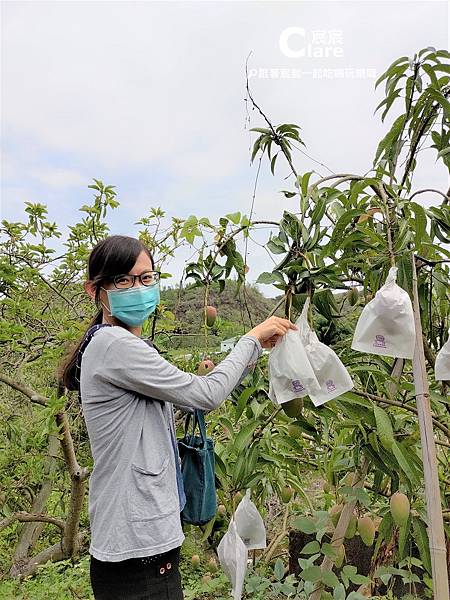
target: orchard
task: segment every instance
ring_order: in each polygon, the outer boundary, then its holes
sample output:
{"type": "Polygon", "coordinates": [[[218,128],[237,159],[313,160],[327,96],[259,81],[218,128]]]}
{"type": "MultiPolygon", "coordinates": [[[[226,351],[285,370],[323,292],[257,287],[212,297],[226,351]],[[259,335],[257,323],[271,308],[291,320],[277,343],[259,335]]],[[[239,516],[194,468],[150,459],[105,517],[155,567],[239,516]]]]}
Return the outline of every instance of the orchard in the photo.
{"type": "MultiPolygon", "coordinates": [[[[200,342],[188,354],[174,353],[167,339],[182,326],[162,299],[154,316],[146,323],[143,332],[178,367],[206,377],[226,354],[213,355],[214,331],[222,331],[221,294],[233,284],[242,312],[242,335],[252,324],[248,253],[252,233],[269,225],[271,232],[264,245],[274,261],[273,271],[260,273],[256,283],[274,286],[280,296],[270,312],[295,322],[308,300],[308,321],[321,342],[333,349],[351,376],[354,388],[317,407],[308,395],[277,406],[269,397],[269,352],[265,352],[220,408],[206,415],[208,434],[214,441],[218,513],[204,526],[186,526],[181,566],[186,600],[230,598],[230,583],[219,562],[217,548],[248,489],[267,532],[267,547],[250,550],[242,597],[284,599],[432,598],[448,600],[450,556],[450,415],[449,382],[435,377],[435,357],[447,341],[450,324],[449,281],[450,249],[450,190],[414,188],[414,176],[424,145],[450,171],[450,53],[429,47],[392,63],[375,84],[385,89],[385,97],[376,109],[387,129],[365,174],[343,171],[320,177],[314,172],[302,172],[300,148],[308,146],[299,124],[273,124],[247,83],[247,104],[255,121],[252,160],[278,177],[281,165],[290,175],[281,184],[279,221],[255,220],[251,212],[226,214],[213,223],[205,214],[181,219],[155,207],[139,220],[139,238],[149,246],[162,273],[162,290],[170,275],[170,260],[181,250],[188,256],[178,296],[195,286],[202,297],[200,342]],[[362,311],[384,284],[391,268],[397,268],[397,283],[411,299],[415,324],[414,355],[408,359],[352,350],[352,337],[362,311]]],[[[77,396],[58,385],[57,367],[66,349],[81,337],[94,313],[83,288],[86,261],[92,246],[109,234],[108,216],[121,207],[115,187],[94,178],[79,222],[69,225],[65,238],[43,204],[27,202],[23,222],[2,222],[0,270],[1,316],[0,412],[2,418],[0,504],[0,598],[89,598],[87,493],[93,460],[77,396]]],[[[178,438],[184,432],[184,413],[176,412],[178,438]]]]}

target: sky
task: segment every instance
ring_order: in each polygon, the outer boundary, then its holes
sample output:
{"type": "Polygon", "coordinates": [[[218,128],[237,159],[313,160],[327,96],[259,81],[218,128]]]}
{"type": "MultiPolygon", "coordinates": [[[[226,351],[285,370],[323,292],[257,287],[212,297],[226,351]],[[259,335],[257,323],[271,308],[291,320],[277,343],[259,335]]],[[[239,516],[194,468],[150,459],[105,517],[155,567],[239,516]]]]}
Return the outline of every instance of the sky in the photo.
{"type": "MultiPolygon", "coordinates": [[[[274,124],[297,123],[309,157],[297,152],[293,160],[300,174],[314,169],[320,176],[335,172],[367,173],[377,146],[393,119],[388,117],[384,124],[374,110],[384,96],[382,86],[374,90],[375,80],[394,60],[428,46],[449,49],[449,7],[444,1],[275,1],[229,2],[61,1],[2,1],[1,111],[2,145],[1,174],[1,218],[10,221],[25,220],[24,202],[46,203],[50,220],[57,222],[63,233],[82,216],[78,208],[92,200],[92,177],[115,186],[120,206],[109,214],[110,233],[138,235],[137,221],[158,205],[170,217],[207,216],[212,221],[229,212],[250,213],[257,163],[249,163],[254,134],[248,128],[265,126],[261,118],[245,101],[245,68],[247,57],[252,95],[274,124]]],[[[298,211],[296,201],[283,198],[280,189],[292,189],[287,165],[280,162],[274,178],[264,159],[256,193],[254,219],[280,220],[283,210],[298,211]]],[[[448,190],[448,177],[434,150],[423,151],[414,178],[414,190],[427,187],[448,190]]],[[[272,271],[272,261],[262,245],[270,232],[266,229],[256,233],[249,247],[249,282],[253,282],[261,271],[272,271]]],[[[175,286],[192,251],[183,248],[165,269],[175,276],[167,282],[175,286]]],[[[261,285],[260,290],[269,297],[280,293],[274,287],[261,285]]],[[[416,197],[426,206],[434,201],[427,194],[416,197]]]]}

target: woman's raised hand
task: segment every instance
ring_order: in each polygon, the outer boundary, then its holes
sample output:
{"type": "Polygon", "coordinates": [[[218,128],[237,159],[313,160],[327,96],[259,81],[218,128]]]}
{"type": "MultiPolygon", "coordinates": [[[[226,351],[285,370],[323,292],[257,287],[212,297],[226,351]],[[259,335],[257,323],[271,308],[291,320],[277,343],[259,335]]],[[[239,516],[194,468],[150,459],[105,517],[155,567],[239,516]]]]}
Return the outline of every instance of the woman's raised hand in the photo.
{"type": "Polygon", "coordinates": [[[269,348],[274,347],[278,340],[284,336],[290,329],[297,330],[297,326],[290,321],[286,319],[275,316],[271,316],[248,332],[247,335],[253,335],[259,340],[263,348],[269,348]]]}

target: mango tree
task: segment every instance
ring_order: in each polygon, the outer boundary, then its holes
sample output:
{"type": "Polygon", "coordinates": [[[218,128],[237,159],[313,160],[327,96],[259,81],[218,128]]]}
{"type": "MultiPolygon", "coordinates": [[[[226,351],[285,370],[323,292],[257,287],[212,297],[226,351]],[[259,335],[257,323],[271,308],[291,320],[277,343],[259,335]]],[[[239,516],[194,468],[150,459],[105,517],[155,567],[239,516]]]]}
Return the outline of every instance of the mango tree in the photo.
{"type": "MultiPolygon", "coordinates": [[[[245,313],[249,314],[245,291],[248,268],[246,250],[252,230],[268,225],[277,230],[265,244],[278,263],[272,271],[260,274],[258,282],[272,285],[283,294],[277,308],[293,320],[307,297],[311,297],[313,321],[321,339],[334,347],[353,377],[355,389],[317,409],[307,397],[290,415],[269,401],[265,361],[233,392],[231,401],[208,418],[216,439],[218,492],[233,510],[237,492],[250,486],[261,509],[275,491],[286,501],[282,531],[273,539],[265,558],[269,561],[288,529],[292,491],[310,505],[309,514],[298,519],[297,525],[316,536],[315,552],[303,564],[304,591],[316,599],[326,586],[333,587],[337,598],[344,597],[349,581],[361,581],[349,565],[338,576],[329,568],[341,559],[342,540],[357,512],[362,520],[366,511],[380,520],[371,571],[385,582],[392,574],[392,551],[398,562],[407,559],[412,542],[419,549],[424,579],[439,599],[445,582],[445,550],[427,514],[423,478],[420,435],[426,430],[431,448],[430,417],[438,450],[433,509],[448,502],[449,405],[445,386],[433,381],[433,357],[445,340],[449,322],[448,273],[450,227],[449,192],[433,189],[413,190],[413,175],[423,146],[430,138],[438,159],[449,169],[449,53],[428,48],[413,57],[398,59],[379,80],[386,87],[382,119],[401,101],[404,107],[379,145],[371,169],[364,175],[343,172],[319,178],[315,172],[302,173],[295,166],[294,148],[303,142],[298,124],[273,126],[248,91],[249,100],[265,121],[254,144],[253,159],[267,155],[273,175],[284,159],[291,174],[292,187],[281,191],[289,207],[278,221],[259,221],[241,213],[226,214],[215,225],[206,217],[173,218],[166,226],[164,212],[156,207],[140,221],[140,237],[150,245],[161,269],[180,246],[201,247],[185,268],[187,279],[204,288],[205,353],[208,347],[207,310],[210,286],[225,287],[229,278],[236,275],[245,313]],[[350,349],[352,332],[362,306],[374,296],[394,262],[399,269],[398,283],[415,298],[418,331],[423,330],[414,367],[407,361],[357,353],[350,349]],[[302,487],[302,473],[318,470],[327,481],[323,510],[317,512],[302,487]],[[407,495],[411,509],[406,519],[394,519],[387,500],[399,491],[407,495]],[[327,508],[340,503],[342,509],[331,532],[327,508]],[[433,199],[434,205],[425,209],[417,200],[424,193],[433,199]],[[420,376],[426,386],[414,390],[420,376]],[[429,422],[422,419],[430,402],[429,422]],[[435,541],[430,555],[427,536],[435,541]]],[[[81,287],[89,248],[108,233],[106,212],[119,206],[113,187],[94,180],[95,202],[80,208],[87,216],[69,229],[65,252],[57,255],[51,245],[61,234],[56,224],[49,222],[45,205],[28,203],[26,223],[2,222],[1,293],[3,350],[0,375],[7,453],[2,457],[3,527],[16,542],[12,574],[32,574],[39,563],[77,555],[88,532],[84,501],[85,484],[92,462],[76,396],[58,387],[55,368],[65,342],[75,341],[85,329],[93,311],[81,287]],[[42,527],[47,522],[56,533],[46,531],[44,549],[42,527]],[[26,463],[17,460],[17,455],[27,455],[26,463]],[[59,458],[58,443],[62,447],[63,466],[59,458]],[[13,529],[19,521],[24,523],[19,531],[13,529]]],[[[163,305],[143,332],[157,338],[165,318],[163,305]]],[[[212,521],[203,534],[208,538],[216,525],[212,521]]]]}

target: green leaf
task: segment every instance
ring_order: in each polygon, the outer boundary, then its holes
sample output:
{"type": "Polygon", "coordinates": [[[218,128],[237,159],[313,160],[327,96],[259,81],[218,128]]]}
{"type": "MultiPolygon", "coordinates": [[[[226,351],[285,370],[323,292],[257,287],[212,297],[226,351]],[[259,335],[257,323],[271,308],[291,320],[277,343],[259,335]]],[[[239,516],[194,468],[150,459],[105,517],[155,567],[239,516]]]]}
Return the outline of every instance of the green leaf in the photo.
{"type": "Polygon", "coordinates": [[[304,533],[309,534],[315,533],[317,530],[316,525],[313,519],[309,517],[300,517],[295,519],[293,523],[294,528],[298,529],[304,533]]]}
{"type": "Polygon", "coordinates": [[[284,577],[284,573],[285,569],[283,561],[279,558],[278,558],[275,563],[274,568],[274,573],[275,577],[279,582],[284,577]]]}
{"type": "Polygon", "coordinates": [[[324,571],[321,578],[322,582],[328,586],[334,588],[339,585],[339,581],[337,577],[333,571],[324,571]]]}
{"type": "Polygon", "coordinates": [[[431,82],[434,86],[438,87],[438,82],[437,77],[434,71],[434,69],[431,65],[424,63],[421,66],[424,71],[429,77],[431,81],[431,82]]]}
{"type": "Polygon", "coordinates": [[[281,190],[281,194],[282,192],[286,198],[291,198],[297,195],[297,192],[293,192],[288,190],[281,190]]]}
{"type": "Polygon", "coordinates": [[[271,133],[270,129],[260,128],[251,128],[250,131],[253,131],[266,134],[270,134],[271,133]]]}
{"type": "Polygon", "coordinates": [[[447,119],[449,119],[450,117],[450,103],[445,97],[443,94],[434,89],[430,89],[429,91],[429,95],[437,102],[441,105],[444,111],[444,113],[447,119]]]}
{"type": "Polygon", "coordinates": [[[253,387],[248,387],[243,390],[239,397],[235,412],[235,423],[237,423],[247,405],[248,401],[250,397],[258,388],[251,386],[253,387]]]}
{"type": "Polygon", "coordinates": [[[322,574],[321,570],[319,566],[312,566],[307,568],[300,572],[300,576],[303,580],[312,582],[316,582],[320,580],[322,575],[322,574]]]}
{"type": "Polygon", "coordinates": [[[341,582],[339,585],[335,587],[333,594],[333,600],[345,600],[345,595],[346,597],[344,585],[341,582]]]}
{"type": "Polygon", "coordinates": [[[362,214],[364,214],[364,211],[360,209],[353,209],[351,210],[347,210],[338,220],[335,226],[329,243],[332,249],[338,249],[340,245],[345,237],[345,231],[350,223],[362,214]]]}
{"type": "Polygon", "coordinates": [[[392,573],[390,573],[386,567],[378,567],[375,573],[375,577],[380,579],[383,583],[385,585],[387,585],[392,577],[392,573]]]}
{"type": "Polygon", "coordinates": [[[299,176],[298,181],[301,186],[301,190],[304,197],[306,197],[307,194],[309,181],[313,171],[304,174],[301,178],[299,176]]]}
{"type": "Polygon", "coordinates": [[[389,149],[397,139],[399,135],[403,128],[405,121],[405,115],[400,115],[394,122],[390,130],[386,135],[380,142],[378,146],[374,160],[374,166],[378,161],[378,160],[383,154],[383,150],[389,149]]]}
{"type": "Polygon", "coordinates": [[[237,213],[233,213],[225,215],[229,220],[233,222],[233,224],[238,225],[240,222],[241,217],[241,213],[239,212],[235,212],[237,213]]]}
{"type": "Polygon", "coordinates": [[[272,157],[271,162],[270,168],[272,173],[273,176],[274,174],[275,165],[278,155],[278,153],[272,157]]]}
{"type": "Polygon", "coordinates": [[[375,114],[382,106],[386,105],[386,107],[382,114],[381,121],[384,122],[385,117],[389,111],[391,107],[394,102],[399,96],[401,92],[401,88],[398,88],[393,91],[381,102],[379,104],[376,108],[374,112],[375,114]]]}
{"type": "Polygon", "coordinates": [[[253,434],[253,433],[258,425],[258,422],[254,421],[254,422],[247,423],[243,426],[235,437],[233,446],[236,453],[238,454],[244,450],[253,434]]]}
{"type": "Polygon", "coordinates": [[[251,163],[253,163],[254,159],[260,148],[261,141],[261,137],[259,137],[255,142],[253,148],[251,156],[251,163]]]}
{"type": "Polygon", "coordinates": [[[337,552],[335,548],[330,544],[325,542],[322,546],[321,550],[324,555],[333,560],[335,560],[337,556],[337,552]]]}
{"type": "Polygon", "coordinates": [[[395,441],[393,430],[390,418],[386,411],[374,404],[374,413],[376,424],[378,436],[380,440],[381,444],[386,450],[390,450],[395,441]]]}
{"type": "Polygon", "coordinates": [[[410,515],[408,519],[404,526],[400,526],[399,531],[399,539],[398,543],[399,557],[402,559],[406,557],[408,551],[408,547],[407,543],[410,539],[411,519],[410,515]]]}
{"type": "Polygon", "coordinates": [[[275,271],[271,273],[265,272],[264,272],[260,274],[256,281],[256,283],[266,284],[279,283],[285,286],[285,282],[284,278],[281,273],[275,271]]]}
{"type": "Polygon", "coordinates": [[[450,153],[450,146],[447,147],[443,149],[438,153],[437,158],[443,157],[444,156],[450,153]]]}
{"type": "Polygon", "coordinates": [[[411,464],[408,455],[402,449],[400,445],[394,442],[391,447],[393,453],[400,467],[406,476],[412,488],[417,485],[419,481],[414,472],[414,469],[411,464]]]}
{"type": "MultiPolygon", "coordinates": [[[[350,581],[355,584],[361,585],[362,584],[367,584],[371,583],[371,579],[368,577],[359,574],[355,574],[350,576],[349,577],[350,581]]],[[[363,595],[362,598],[364,598],[363,595]]]]}
{"type": "Polygon", "coordinates": [[[320,544],[315,540],[306,544],[300,553],[303,554],[314,554],[318,552],[320,552],[320,544]]]}
{"type": "Polygon", "coordinates": [[[298,218],[293,214],[288,211],[284,211],[283,216],[280,222],[280,226],[283,231],[295,241],[299,241],[300,235],[300,222],[298,218]]]}
{"type": "Polygon", "coordinates": [[[429,542],[426,525],[423,522],[419,517],[412,517],[413,534],[414,540],[419,550],[420,557],[425,568],[427,572],[431,575],[432,571],[429,544],[429,542]]]}
{"type": "Polygon", "coordinates": [[[274,237],[268,241],[266,245],[266,246],[270,251],[271,252],[275,254],[284,254],[288,251],[287,250],[285,246],[277,237],[274,237]]]}
{"type": "Polygon", "coordinates": [[[314,224],[320,225],[322,219],[325,213],[327,205],[327,199],[324,195],[320,196],[315,205],[313,210],[310,212],[311,223],[314,224]]]}
{"type": "Polygon", "coordinates": [[[404,63],[408,61],[408,57],[407,56],[403,56],[392,63],[388,69],[379,77],[375,83],[375,88],[377,88],[380,83],[385,79],[390,76],[390,75],[395,67],[404,63]]]}
{"type": "Polygon", "coordinates": [[[414,202],[410,202],[409,205],[415,214],[415,225],[414,229],[415,233],[415,242],[416,248],[420,251],[423,238],[426,232],[427,219],[424,207],[414,202]]]}
{"type": "Polygon", "coordinates": [[[410,255],[405,255],[400,257],[397,261],[398,272],[397,281],[398,285],[411,294],[412,292],[412,263],[410,255]]]}

